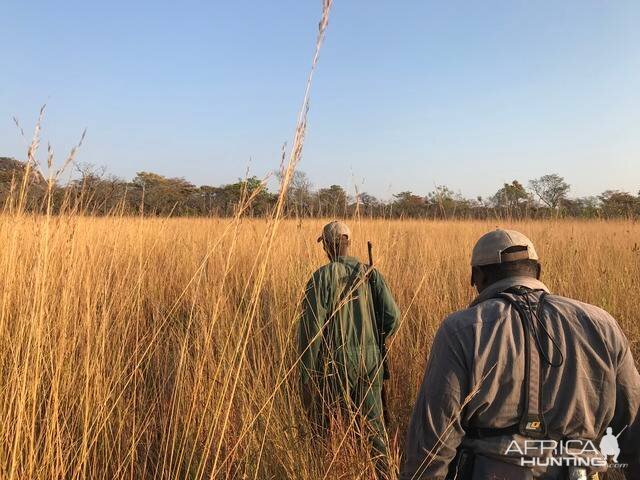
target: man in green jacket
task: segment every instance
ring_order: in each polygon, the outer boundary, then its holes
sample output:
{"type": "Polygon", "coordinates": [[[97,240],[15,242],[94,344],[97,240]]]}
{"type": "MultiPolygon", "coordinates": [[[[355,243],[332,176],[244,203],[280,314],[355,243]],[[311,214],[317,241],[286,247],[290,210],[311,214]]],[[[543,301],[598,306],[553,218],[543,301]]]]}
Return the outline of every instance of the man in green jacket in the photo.
{"type": "Polygon", "coordinates": [[[299,327],[299,346],[302,402],[319,432],[327,430],[329,416],[338,411],[354,414],[363,419],[364,428],[378,466],[387,464],[388,445],[383,412],[382,388],[384,373],[383,363],[384,339],[394,333],[398,325],[399,311],[384,279],[378,271],[348,255],[351,237],[349,227],[342,222],[335,221],[325,225],[319,238],[330,262],[316,271],[308,282],[303,301],[303,312],[299,327]]]}

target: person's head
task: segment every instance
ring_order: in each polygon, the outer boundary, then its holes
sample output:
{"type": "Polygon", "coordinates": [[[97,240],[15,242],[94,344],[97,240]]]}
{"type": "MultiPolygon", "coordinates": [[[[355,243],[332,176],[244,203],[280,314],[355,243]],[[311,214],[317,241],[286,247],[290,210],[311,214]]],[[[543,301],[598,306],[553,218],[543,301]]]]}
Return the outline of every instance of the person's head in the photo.
{"type": "Polygon", "coordinates": [[[322,242],[323,248],[330,260],[334,260],[338,257],[348,255],[348,252],[350,244],[351,232],[347,225],[343,222],[338,221],[334,221],[325,225],[322,232],[317,241],[322,242]]]}
{"type": "Polygon", "coordinates": [[[607,435],[612,435],[612,427],[607,427],[606,431],[607,435]]]}
{"type": "Polygon", "coordinates": [[[541,266],[533,243],[524,235],[516,231],[510,230],[497,229],[482,236],[477,242],[473,250],[471,263],[472,267],[471,283],[480,293],[492,284],[509,277],[522,276],[539,279],[541,274],[541,266]]]}

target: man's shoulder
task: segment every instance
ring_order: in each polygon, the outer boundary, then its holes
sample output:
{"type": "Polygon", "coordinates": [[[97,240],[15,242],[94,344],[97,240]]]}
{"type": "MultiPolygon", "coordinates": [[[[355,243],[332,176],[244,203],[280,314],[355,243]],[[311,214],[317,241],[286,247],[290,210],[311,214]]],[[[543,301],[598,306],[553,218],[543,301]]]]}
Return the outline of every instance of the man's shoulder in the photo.
{"type": "Polygon", "coordinates": [[[550,294],[545,298],[564,318],[576,318],[580,320],[587,320],[603,328],[613,328],[618,331],[618,323],[607,311],[600,307],[575,299],[558,295],[550,294]]]}
{"type": "MultiPolygon", "coordinates": [[[[498,298],[490,298],[479,303],[472,305],[467,308],[456,311],[445,318],[444,322],[451,328],[463,327],[474,323],[492,320],[499,316],[505,310],[506,304],[505,300],[498,298]]],[[[607,325],[617,325],[615,319],[605,310],[597,306],[571,298],[552,294],[546,294],[546,301],[556,308],[560,313],[569,316],[579,316],[591,319],[595,322],[607,325]]]]}
{"type": "Polygon", "coordinates": [[[321,281],[333,278],[337,275],[343,274],[346,269],[347,271],[347,265],[351,266],[355,262],[350,262],[349,264],[338,261],[332,261],[315,270],[311,276],[310,281],[315,282],[321,281]]]}
{"type": "Polygon", "coordinates": [[[309,283],[317,283],[323,279],[329,274],[330,274],[331,263],[328,263],[316,269],[311,275],[309,279],[309,283]]]}
{"type": "Polygon", "coordinates": [[[330,262],[330,263],[325,264],[316,269],[313,273],[312,276],[317,276],[322,275],[326,273],[331,269],[334,262],[330,262]]]}
{"type": "Polygon", "coordinates": [[[442,324],[442,327],[452,332],[467,328],[479,323],[495,322],[503,318],[503,314],[506,304],[504,300],[493,298],[454,312],[445,318],[442,324]]]}
{"type": "Polygon", "coordinates": [[[618,354],[627,350],[628,346],[628,340],[621,327],[611,314],[602,308],[594,305],[571,298],[554,295],[548,295],[548,301],[556,310],[560,317],[571,323],[571,329],[582,331],[584,336],[591,345],[598,340],[604,341],[609,351],[618,354]]]}
{"type": "Polygon", "coordinates": [[[363,267],[366,273],[367,271],[369,276],[375,283],[381,282],[384,282],[384,278],[383,276],[377,268],[368,264],[362,264],[363,267]]]}
{"type": "MultiPolygon", "coordinates": [[[[608,350],[618,352],[624,350],[628,343],[622,330],[615,319],[602,308],[570,298],[548,294],[547,301],[570,330],[583,332],[582,337],[591,341],[601,339],[606,343],[608,350]]],[[[493,331],[494,327],[511,318],[508,304],[504,299],[492,298],[458,311],[451,314],[444,319],[438,330],[438,334],[450,338],[456,338],[463,343],[469,341],[482,331],[493,331]]]]}

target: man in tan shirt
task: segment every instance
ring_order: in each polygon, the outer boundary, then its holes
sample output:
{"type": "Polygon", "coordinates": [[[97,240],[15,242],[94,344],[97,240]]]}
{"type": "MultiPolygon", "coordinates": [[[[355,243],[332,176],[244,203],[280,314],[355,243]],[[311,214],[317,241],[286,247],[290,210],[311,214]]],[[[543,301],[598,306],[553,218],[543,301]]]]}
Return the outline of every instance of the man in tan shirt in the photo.
{"type": "Polygon", "coordinates": [[[640,479],[640,379],[626,337],[615,320],[601,308],[552,294],[540,280],[541,269],[534,246],[528,238],[518,232],[499,229],[486,234],[477,242],[472,255],[472,283],[480,294],[467,309],[457,312],[445,319],[435,336],[424,378],[408,429],[405,457],[400,479],[471,479],[475,480],[580,479],[607,469],[607,451],[599,451],[600,440],[607,434],[610,443],[617,441],[620,451],[615,468],[625,473],[627,479],[640,479]]]}

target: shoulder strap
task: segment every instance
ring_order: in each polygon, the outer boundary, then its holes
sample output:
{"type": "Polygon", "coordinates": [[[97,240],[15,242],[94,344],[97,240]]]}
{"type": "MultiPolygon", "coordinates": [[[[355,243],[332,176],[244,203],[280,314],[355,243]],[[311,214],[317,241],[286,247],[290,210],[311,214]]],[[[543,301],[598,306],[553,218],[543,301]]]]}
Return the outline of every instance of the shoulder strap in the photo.
{"type": "MultiPolygon", "coordinates": [[[[520,297],[516,300],[507,294],[500,294],[499,298],[505,299],[517,311],[523,326],[525,345],[524,405],[518,426],[520,434],[534,438],[547,438],[547,428],[542,410],[542,379],[541,352],[532,346],[537,344],[535,334],[530,303],[523,303],[520,297]]],[[[539,300],[539,309],[544,301],[544,291],[539,300]]]]}
{"type": "Polygon", "coordinates": [[[549,364],[553,366],[542,353],[540,342],[537,336],[537,331],[532,317],[535,315],[538,320],[545,300],[546,292],[541,293],[535,313],[529,299],[523,300],[523,296],[527,295],[532,291],[524,289],[512,289],[506,292],[502,292],[493,297],[504,300],[511,305],[518,314],[523,326],[525,350],[525,373],[523,383],[524,393],[524,405],[518,423],[504,428],[484,428],[474,427],[468,428],[466,434],[471,438],[480,438],[519,434],[532,438],[548,438],[548,432],[542,409],[542,372],[541,359],[546,359],[549,364]],[[509,293],[515,294],[517,299],[508,294],[509,293]]]}

